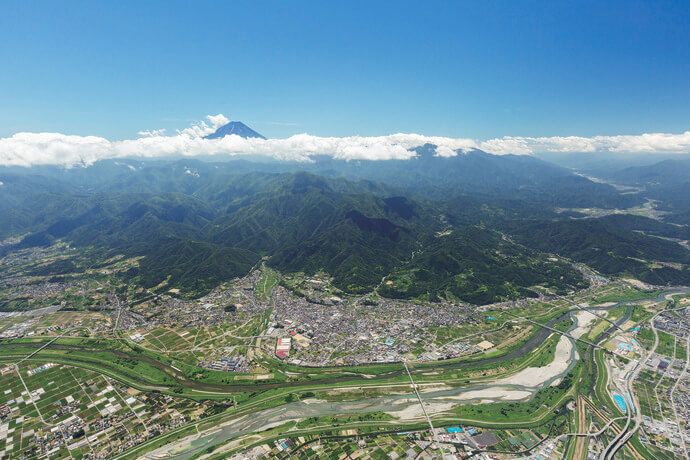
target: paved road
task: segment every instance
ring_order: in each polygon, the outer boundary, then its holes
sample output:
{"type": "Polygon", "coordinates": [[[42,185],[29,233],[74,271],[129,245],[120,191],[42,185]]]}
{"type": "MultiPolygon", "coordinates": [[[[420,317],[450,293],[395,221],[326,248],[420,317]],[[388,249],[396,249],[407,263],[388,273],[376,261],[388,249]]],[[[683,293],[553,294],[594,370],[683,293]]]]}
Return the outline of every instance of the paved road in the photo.
{"type": "Polygon", "coordinates": [[[600,458],[604,460],[614,459],[616,452],[622,448],[637,431],[640,427],[642,420],[642,414],[640,406],[634,395],[633,384],[640,372],[644,367],[644,363],[657,349],[659,342],[658,332],[654,323],[657,316],[668,310],[661,310],[650,319],[650,325],[655,337],[654,343],[650,351],[640,357],[637,365],[626,381],[626,387],[625,389],[630,396],[633,407],[627,409],[627,420],[623,429],[605,449],[600,458]],[[635,413],[634,422],[634,427],[629,430],[630,424],[632,421],[633,408],[635,413]]]}
{"type": "Polygon", "coordinates": [[[690,361],[690,340],[686,340],[686,356],[685,365],[682,371],[680,377],[676,381],[671,391],[669,400],[670,399],[676,421],[679,431],[680,436],[685,458],[688,459],[688,453],[687,444],[685,438],[684,430],[681,424],[681,420],[679,419],[677,409],[677,405],[674,401],[673,396],[679,383],[683,380],[684,377],[687,372],[690,361]]]}

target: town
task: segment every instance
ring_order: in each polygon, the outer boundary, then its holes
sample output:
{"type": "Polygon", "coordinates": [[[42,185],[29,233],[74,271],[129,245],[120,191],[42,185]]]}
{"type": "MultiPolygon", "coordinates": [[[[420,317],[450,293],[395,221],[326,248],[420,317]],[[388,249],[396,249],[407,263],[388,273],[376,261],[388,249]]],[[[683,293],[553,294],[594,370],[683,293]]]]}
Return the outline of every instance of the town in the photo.
{"type": "MultiPolygon", "coordinates": [[[[350,296],[334,287],[328,274],[282,274],[261,263],[245,276],[223,283],[199,299],[188,298],[171,288],[144,289],[119,283],[116,273],[137,262],[116,257],[94,274],[41,275],[37,267],[58,262],[66,249],[55,250],[27,251],[7,262],[9,269],[0,276],[0,296],[13,297],[20,293],[29,307],[0,312],[0,340],[112,340],[136,352],[152,353],[174,363],[170,369],[198,378],[205,376],[215,382],[243,385],[289,379],[303,371],[344,369],[383,364],[423,365],[460,359],[480,359],[528,340],[551,317],[552,331],[587,343],[597,337],[607,338],[598,347],[606,352],[600,364],[611,378],[594,396],[579,395],[567,405],[577,417],[579,430],[601,430],[630,413],[633,421],[638,414],[631,393],[639,400],[639,442],[671,456],[683,456],[690,436],[690,380],[688,376],[689,294],[624,304],[614,301],[659,295],[655,287],[609,280],[579,266],[591,286],[566,298],[540,289],[537,297],[479,306],[459,302],[386,299],[375,292],[350,296]],[[608,326],[614,329],[608,336],[601,334],[608,326]],[[600,404],[610,396],[612,404],[600,404]]],[[[1,368],[5,394],[0,411],[0,451],[13,455],[53,456],[68,453],[86,458],[118,455],[228,407],[244,407],[234,396],[218,403],[175,397],[176,387],[171,394],[146,393],[90,370],[49,361],[42,363],[26,362],[1,368]]],[[[243,450],[236,458],[269,458],[298,454],[310,459],[345,453],[352,457],[431,458],[436,454],[451,458],[511,458],[525,451],[543,458],[558,458],[574,448],[578,455],[598,456],[607,450],[610,439],[604,436],[571,443],[566,412],[554,420],[558,428],[495,429],[469,424],[441,424],[431,431],[415,429],[370,436],[367,430],[342,430],[339,442],[321,441],[315,436],[287,436],[243,450]]],[[[483,404],[496,403],[511,392],[500,389],[486,394],[483,404]]],[[[389,420],[392,412],[351,416],[362,421],[389,420]]],[[[558,353],[557,340],[545,340],[541,347],[546,356],[558,353]]],[[[476,378],[489,378],[495,369],[469,374],[476,378]]],[[[324,422],[319,417],[298,422],[306,426],[324,422]]],[[[536,376],[543,372],[537,367],[524,370],[536,376]]],[[[421,394],[422,405],[432,404],[421,394]]]]}

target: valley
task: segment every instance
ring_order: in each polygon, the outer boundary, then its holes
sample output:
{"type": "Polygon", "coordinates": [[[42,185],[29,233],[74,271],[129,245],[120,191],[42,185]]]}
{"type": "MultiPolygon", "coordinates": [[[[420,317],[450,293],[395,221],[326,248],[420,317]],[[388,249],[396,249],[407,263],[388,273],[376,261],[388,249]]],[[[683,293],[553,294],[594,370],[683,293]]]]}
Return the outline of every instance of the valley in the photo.
{"type": "MultiPolygon", "coordinates": [[[[642,291],[633,284],[610,280],[585,270],[590,287],[565,296],[543,293],[537,297],[477,306],[436,302],[387,299],[374,292],[353,296],[334,287],[329,276],[284,275],[260,263],[248,276],[223,284],[200,299],[180,299],[174,291],[168,294],[117,285],[111,276],[85,285],[77,279],[61,290],[47,287],[30,291],[32,306],[69,292],[88,300],[0,314],[3,374],[9,382],[23,374],[25,383],[40,375],[46,383],[54,382],[56,371],[76,379],[77,388],[88,388],[89,379],[100,378],[116,393],[130,395],[129,406],[116,398],[101,408],[95,396],[72,391],[69,397],[87,410],[89,396],[99,410],[99,419],[87,412],[73,414],[66,423],[59,409],[47,426],[58,426],[73,442],[33,434],[4,442],[5,449],[59,454],[61,448],[73,456],[106,455],[124,459],[144,454],[145,458],[221,458],[242,451],[277,457],[304,447],[307,456],[341,445],[349,438],[387,439],[409,449],[432,453],[462,446],[465,452],[520,451],[525,446],[563,453],[583,448],[567,438],[568,407],[586,403],[575,395],[591,381],[601,382],[602,375],[614,375],[635,355],[649,365],[642,348],[650,317],[661,318],[668,299],[686,304],[690,289],[642,291]],[[156,405],[173,417],[167,424],[140,405],[151,391],[165,398],[156,405]],[[292,342],[285,357],[277,356],[277,342],[288,337],[292,342]],[[101,435],[92,423],[104,419],[115,428],[101,435]],[[403,363],[408,366],[425,411],[412,391],[403,363]],[[312,441],[325,436],[344,440],[325,445],[312,441]],[[433,420],[434,432],[424,431],[425,413],[433,420]],[[124,305],[120,297],[142,299],[124,305]],[[119,294],[98,294],[123,289],[119,294]],[[591,354],[592,362],[580,360],[591,354]]],[[[48,417],[63,400],[66,384],[52,391],[45,384],[24,387],[35,404],[18,403],[13,390],[6,394],[10,419],[48,417]]],[[[622,411],[610,402],[626,391],[613,382],[590,395],[612,414],[622,411]]],[[[56,259],[65,248],[59,247],[10,259],[13,264],[56,259]]],[[[646,429],[674,436],[672,427],[657,428],[651,417],[646,429]]],[[[109,274],[131,262],[114,257],[109,274]]],[[[676,334],[685,334],[682,317],[675,317],[676,334]]],[[[657,443],[662,452],[671,446],[657,443]]],[[[40,423],[32,433],[42,433],[40,423]]]]}
{"type": "Polygon", "coordinates": [[[690,460],[690,1],[599,0],[595,2],[473,1],[164,1],[0,0],[0,317],[0,460],[690,460]]]}
{"type": "Polygon", "coordinates": [[[310,163],[190,160],[104,161],[80,169],[44,168],[39,177],[14,169],[3,169],[0,207],[14,214],[10,225],[0,225],[0,419],[0,451],[12,457],[152,459],[337,458],[672,458],[684,455],[690,435],[688,366],[690,257],[684,245],[690,238],[682,212],[651,196],[652,186],[621,190],[534,158],[501,157],[474,150],[439,159],[430,144],[416,149],[412,163],[349,162],[320,157],[310,163]]]}

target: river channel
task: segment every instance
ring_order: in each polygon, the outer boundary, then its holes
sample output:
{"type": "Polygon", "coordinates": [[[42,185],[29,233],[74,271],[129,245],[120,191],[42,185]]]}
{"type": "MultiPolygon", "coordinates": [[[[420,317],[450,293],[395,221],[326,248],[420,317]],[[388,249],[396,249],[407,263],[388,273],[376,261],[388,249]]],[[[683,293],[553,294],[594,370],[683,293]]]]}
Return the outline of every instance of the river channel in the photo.
{"type": "MultiPolygon", "coordinates": [[[[413,393],[398,395],[390,395],[354,401],[327,401],[315,399],[288,403],[281,406],[260,411],[223,423],[201,435],[190,436],[185,440],[158,449],[146,455],[145,458],[162,458],[180,460],[191,458],[210,446],[219,445],[244,435],[261,431],[290,421],[313,417],[373,412],[404,413],[418,417],[414,410],[419,407],[419,403],[413,393]]],[[[568,341],[570,346],[567,366],[560,372],[547,378],[534,386],[517,385],[504,383],[505,379],[501,379],[494,383],[433,391],[421,392],[421,396],[431,412],[442,412],[460,403],[475,402],[488,402],[504,400],[523,400],[531,398],[538,390],[550,385],[567,375],[576,363],[576,348],[574,340],[563,336],[561,340],[568,341]],[[461,394],[475,392],[479,394],[486,389],[495,389],[497,395],[504,394],[525,395],[516,399],[490,398],[486,396],[464,399],[461,394]]],[[[474,367],[508,359],[520,358],[531,352],[545,340],[553,332],[542,327],[534,336],[519,348],[503,356],[465,363],[464,366],[474,367]]],[[[664,291],[655,297],[633,301],[624,301],[605,307],[592,307],[591,310],[610,310],[623,305],[628,307],[623,317],[617,320],[615,324],[623,324],[629,317],[633,306],[650,300],[663,301],[667,295],[690,293],[690,288],[675,288],[664,291]]],[[[551,326],[568,317],[574,320],[569,332],[578,327],[576,315],[577,310],[573,310],[551,321],[546,325],[551,326]]],[[[461,363],[448,363],[448,366],[453,366],[461,363]]],[[[444,363],[436,367],[447,367],[444,363]]]]}

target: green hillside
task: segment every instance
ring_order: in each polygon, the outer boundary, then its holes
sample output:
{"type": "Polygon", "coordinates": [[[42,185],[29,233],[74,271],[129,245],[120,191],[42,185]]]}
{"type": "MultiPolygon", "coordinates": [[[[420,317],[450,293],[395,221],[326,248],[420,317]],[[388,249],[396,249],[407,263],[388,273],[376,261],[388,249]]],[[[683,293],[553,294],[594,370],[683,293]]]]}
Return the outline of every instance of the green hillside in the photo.
{"type": "MultiPolygon", "coordinates": [[[[450,298],[478,304],[535,295],[532,288],[539,285],[561,293],[586,286],[580,274],[566,263],[552,261],[545,253],[556,254],[590,265],[605,274],[634,276],[654,284],[681,284],[690,282],[688,252],[669,238],[688,239],[688,228],[635,216],[615,215],[597,219],[576,220],[553,211],[556,206],[627,205],[640,202],[640,196],[618,194],[611,186],[594,183],[544,162],[508,156],[502,159],[478,151],[447,161],[434,157],[425,149],[412,163],[346,163],[323,159],[302,167],[324,172],[324,176],[296,170],[293,164],[234,161],[216,164],[195,160],[136,162],[100,162],[92,167],[67,170],[39,168],[30,173],[1,174],[0,207],[9,217],[0,224],[0,237],[21,236],[21,242],[0,245],[1,253],[32,246],[47,246],[61,240],[78,247],[97,249],[98,257],[120,254],[139,259],[139,265],[120,276],[146,287],[176,288],[188,296],[201,296],[226,279],[243,275],[263,257],[268,265],[282,272],[329,273],[336,287],[350,293],[362,293],[377,289],[381,295],[399,298],[450,298]],[[394,186],[370,180],[371,176],[388,179],[394,186]],[[499,177],[478,172],[487,167],[499,177]]],[[[65,265],[41,269],[65,274],[65,265]]]]}
{"type": "Polygon", "coordinates": [[[579,272],[566,263],[552,261],[532,251],[503,239],[500,234],[493,231],[476,227],[463,227],[443,235],[439,235],[410,260],[394,270],[378,290],[382,296],[400,298],[423,297],[431,299],[442,297],[456,298],[471,303],[481,304],[537,295],[528,287],[540,285],[562,294],[568,291],[587,287],[579,272]]]}

